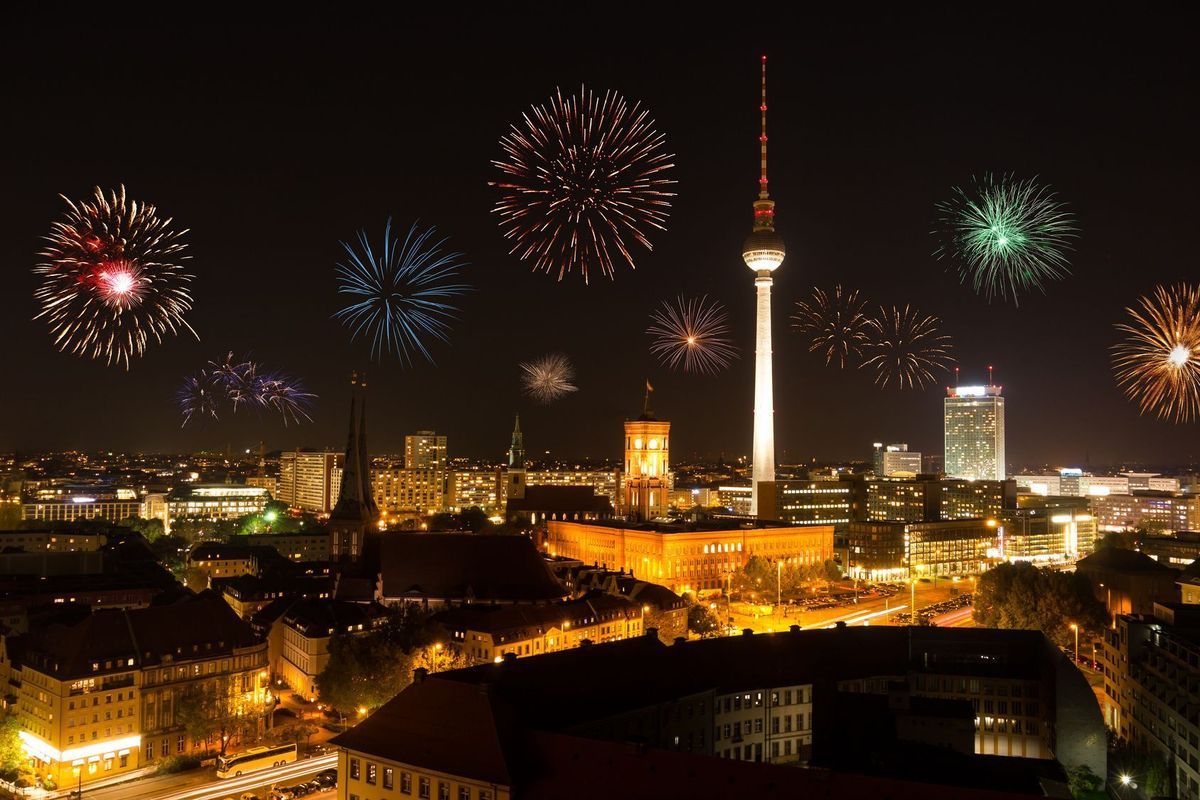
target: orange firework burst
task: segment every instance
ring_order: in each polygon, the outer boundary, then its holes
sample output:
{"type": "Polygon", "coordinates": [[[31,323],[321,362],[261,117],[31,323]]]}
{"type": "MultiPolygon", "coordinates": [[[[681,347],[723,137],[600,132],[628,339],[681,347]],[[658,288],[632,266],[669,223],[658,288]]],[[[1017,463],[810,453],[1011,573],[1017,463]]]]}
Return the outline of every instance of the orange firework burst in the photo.
{"type": "Polygon", "coordinates": [[[1200,419],[1200,286],[1181,283],[1169,287],[1158,286],[1151,295],[1139,298],[1140,307],[1127,307],[1128,321],[1115,325],[1127,338],[1113,347],[1113,362],[1117,382],[1129,398],[1138,404],[1142,414],[1152,413],[1162,419],[1180,423],[1200,419]]]}

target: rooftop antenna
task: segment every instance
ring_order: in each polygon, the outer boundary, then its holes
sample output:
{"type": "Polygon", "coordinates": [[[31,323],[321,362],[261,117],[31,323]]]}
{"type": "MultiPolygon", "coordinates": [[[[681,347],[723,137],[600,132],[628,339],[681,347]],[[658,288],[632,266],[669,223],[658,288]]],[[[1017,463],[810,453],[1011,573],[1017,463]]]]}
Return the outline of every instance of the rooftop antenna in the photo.
{"type": "Polygon", "coordinates": [[[989,376],[989,387],[994,386],[993,371],[993,366],[989,364],[988,368],[989,376]]]}
{"type": "Polygon", "coordinates": [[[955,377],[955,389],[959,388],[959,367],[956,366],[954,369],[955,377]]]}

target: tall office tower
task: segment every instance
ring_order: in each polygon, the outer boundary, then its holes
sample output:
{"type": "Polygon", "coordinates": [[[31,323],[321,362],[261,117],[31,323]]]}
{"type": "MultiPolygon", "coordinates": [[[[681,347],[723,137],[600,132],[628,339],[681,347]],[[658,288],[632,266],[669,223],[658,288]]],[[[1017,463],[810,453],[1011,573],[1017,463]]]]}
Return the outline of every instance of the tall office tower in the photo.
{"type": "Polygon", "coordinates": [[[331,554],[334,560],[351,561],[361,556],[366,533],[378,522],[379,512],[372,494],[369,459],[366,446],[365,378],[360,392],[356,373],[352,378],[352,392],[348,438],[343,461],[343,473],[338,499],[331,513],[329,524],[331,536],[331,554]]]}
{"type": "Polygon", "coordinates": [[[752,454],[752,482],[751,515],[758,516],[758,487],[760,483],[775,481],[775,456],[774,452],[771,299],[772,273],[785,259],[785,250],[782,238],[774,230],[774,202],[769,198],[767,172],[766,95],[766,55],[762,59],[761,129],[760,140],[761,162],[758,199],[753,203],[754,213],[753,231],[743,245],[743,260],[754,273],[757,300],[756,319],[755,382],[752,454]]]}
{"type": "Polygon", "coordinates": [[[321,514],[329,513],[338,496],[337,477],[341,473],[343,454],[330,450],[300,450],[281,452],[277,499],[293,507],[321,514]]]}
{"type": "Polygon", "coordinates": [[[1006,473],[1005,450],[1004,399],[1001,394],[1002,386],[990,385],[963,386],[948,388],[944,403],[944,472],[947,477],[975,480],[1004,480],[1006,473]]]}
{"type": "Polygon", "coordinates": [[[438,435],[433,431],[419,431],[415,434],[405,436],[405,467],[410,469],[417,468],[430,468],[444,471],[447,466],[447,437],[438,435]]]}
{"type": "Polygon", "coordinates": [[[652,388],[647,380],[643,411],[638,419],[624,422],[625,468],[623,513],[637,520],[649,520],[666,514],[670,498],[669,451],[670,422],[658,420],[652,411],[650,399],[652,388]]]}
{"type": "Polygon", "coordinates": [[[909,451],[906,443],[887,444],[881,443],[873,443],[873,462],[875,475],[881,477],[912,477],[922,472],[922,453],[913,451],[909,451]]]}

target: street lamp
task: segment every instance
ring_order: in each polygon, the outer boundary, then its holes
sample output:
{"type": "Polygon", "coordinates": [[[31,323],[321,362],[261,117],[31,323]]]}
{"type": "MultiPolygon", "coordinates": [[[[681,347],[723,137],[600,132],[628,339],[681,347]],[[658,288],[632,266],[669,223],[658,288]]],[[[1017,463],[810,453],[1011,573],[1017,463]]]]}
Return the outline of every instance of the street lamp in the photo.
{"type": "Polygon", "coordinates": [[[75,766],[72,771],[77,778],[77,790],[75,794],[76,800],[82,800],[82,766],[75,766]]]}
{"type": "Polygon", "coordinates": [[[781,605],[781,592],[782,570],[783,565],[782,560],[777,560],[777,606],[781,605]]]}
{"type": "Polygon", "coordinates": [[[1079,654],[1078,650],[1079,644],[1079,626],[1075,623],[1071,623],[1069,627],[1074,633],[1074,657],[1077,665],[1079,661],[1079,654]]]}

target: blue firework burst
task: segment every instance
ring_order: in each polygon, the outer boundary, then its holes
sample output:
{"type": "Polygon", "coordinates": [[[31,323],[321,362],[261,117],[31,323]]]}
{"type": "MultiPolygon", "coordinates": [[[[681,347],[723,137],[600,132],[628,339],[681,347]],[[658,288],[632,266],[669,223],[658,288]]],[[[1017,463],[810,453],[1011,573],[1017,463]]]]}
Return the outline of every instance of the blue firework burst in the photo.
{"type": "Polygon", "coordinates": [[[437,239],[434,227],[420,230],[415,222],[402,240],[392,234],[392,221],[389,217],[385,228],[381,248],[373,248],[365,230],[359,232],[356,243],[341,242],[346,254],[345,261],[337,264],[338,293],[349,297],[352,302],[333,315],[350,329],[354,339],[363,336],[370,340],[371,357],[380,360],[385,352],[409,364],[419,355],[429,362],[434,363],[426,342],[432,339],[447,341],[451,321],[457,318],[457,308],[449,301],[471,289],[467,285],[455,282],[466,263],[462,253],[444,251],[445,238],[437,239]]]}

